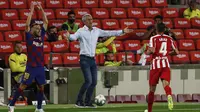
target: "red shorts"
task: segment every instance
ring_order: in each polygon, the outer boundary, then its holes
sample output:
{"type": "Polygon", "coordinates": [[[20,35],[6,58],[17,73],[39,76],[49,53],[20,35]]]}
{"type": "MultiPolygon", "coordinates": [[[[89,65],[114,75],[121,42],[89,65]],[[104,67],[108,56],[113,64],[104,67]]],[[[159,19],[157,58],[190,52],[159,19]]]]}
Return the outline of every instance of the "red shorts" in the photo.
{"type": "Polygon", "coordinates": [[[167,81],[170,82],[170,76],[171,78],[170,73],[171,75],[170,70],[170,68],[166,67],[167,68],[154,69],[150,70],[150,75],[149,84],[152,86],[157,85],[159,81],[159,78],[167,81]]]}

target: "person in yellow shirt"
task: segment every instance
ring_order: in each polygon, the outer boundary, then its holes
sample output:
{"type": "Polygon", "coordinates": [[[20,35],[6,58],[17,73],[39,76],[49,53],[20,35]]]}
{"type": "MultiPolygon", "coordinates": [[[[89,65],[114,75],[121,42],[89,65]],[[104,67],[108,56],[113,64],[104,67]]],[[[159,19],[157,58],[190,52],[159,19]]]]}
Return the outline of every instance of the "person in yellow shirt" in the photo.
{"type": "Polygon", "coordinates": [[[188,8],[184,11],[183,16],[188,19],[195,18],[200,18],[200,12],[199,8],[198,10],[196,6],[197,4],[197,2],[195,1],[190,1],[189,6],[189,8],[188,8]]]}
{"type": "Polygon", "coordinates": [[[14,79],[14,83],[17,84],[15,83],[19,83],[21,82],[21,78],[24,73],[26,68],[27,58],[26,54],[23,54],[22,51],[22,46],[21,42],[17,41],[18,42],[15,42],[14,46],[14,50],[15,52],[10,55],[9,58],[9,67],[10,65],[12,79],[14,79]]]}
{"type": "Polygon", "coordinates": [[[121,66],[126,64],[127,65],[133,65],[134,62],[130,61],[132,60],[127,59],[127,63],[125,59],[121,61],[115,61],[115,57],[113,52],[107,52],[106,55],[106,60],[104,64],[104,66],[121,66]]]}

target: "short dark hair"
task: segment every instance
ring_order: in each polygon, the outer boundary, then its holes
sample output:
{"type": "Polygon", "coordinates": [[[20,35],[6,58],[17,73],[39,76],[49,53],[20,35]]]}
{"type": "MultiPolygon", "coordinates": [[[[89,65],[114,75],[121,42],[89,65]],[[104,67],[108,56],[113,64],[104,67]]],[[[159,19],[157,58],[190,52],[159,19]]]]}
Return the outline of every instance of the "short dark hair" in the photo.
{"type": "Polygon", "coordinates": [[[74,11],[72,10],[68,12],[67,16],[68,16],[72,14],[76,15],[74,11]]]}
{"type": "Polygon", "coordinates": [[[166,27],[164,23],[158,23],[157,26],[156,30],[157,28],[157,32],[165,32],[166,27]]]}
{"type": "Polygon", "coordinates": [[[55,26],[50,26],[48,29],[49,32],[50,30],[58,27],[55,26]]]}
{"type": "Polygon", "coordinates": [[[14,47],[18,44],[22,44],[22,42],[20,41],[15,41],[14,43],[14,47]]]}
{"type": "Polygon", "coordinates": [[[159,15],[158,15],[154,17],[154,21],[155,20],[158,18],[162,20],[163,20],[163,16],[159,15]]]}

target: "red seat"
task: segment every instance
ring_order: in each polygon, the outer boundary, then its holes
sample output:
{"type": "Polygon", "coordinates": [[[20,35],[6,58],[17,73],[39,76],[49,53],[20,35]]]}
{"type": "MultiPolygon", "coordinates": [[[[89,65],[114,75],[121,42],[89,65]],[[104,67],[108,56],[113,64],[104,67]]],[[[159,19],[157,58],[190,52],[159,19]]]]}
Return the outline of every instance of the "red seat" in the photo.
{"type": "Polygon", "coordinates": [[[29,0],[27,1],[28,5],[29,8],[32,3],[34,4],[38,4],[37,3],[41,4],[41,5],[44,9],[45,7],[44,3],[45,5],[45,0],[29,0]]]}
{"type": "Polygon", "coordinates": [[[90,14],[90,10],[86,8],[81,8],[83,9],[75,9],[76,17],[77,18],[82,18],[82,16],[86,14],[90,14]]]}
{"type": "Polygon", "coordinates": [[[46,8],[63,8],[63,0],[46,0],[46,8]]]}
{"type": "Polygon", "coordinates": [[[126,28],[127,27],[131,29],[137,29],[137,21],[136,23],[135,19],[121,19],[120,21],[120,25],[122,29],[126,28]]]}
{"type": "Polygon", "coordinates": [[[52,51],[55,52],[64,52],[68,51],[69,45],[70,44],[65,41],[67,40],[62,40],[60,41],[52,42],[51,45],[52,51]]]}
{"type": "Polygon", "coordinates": [[[2,19],[7,20],[14,20],[19,19],[18,13],[17,10],[13,9],[5,9],[7,10],[2,10],[2,19]]]}
{"type": "Polygon", "coordinates": [[[140,8],[128,8],[128,18],[144,18],[144,13],[142,9],[140,8]]]}
{"type": "Polygon", "coordinates": [[[64,0],[64,8],[80,8],[80,3],[81,5],[80,1],[81,0],[64,0]]]}
{"type": "Polygon", "coordinates": [[[26,9],[27,7],[27,0],[10,0],[10,8],[12,8],[17,9],[15,8],[23,9],[21,8],[26,9]]]}
{"type": "Polygon", "coordinates": [[[100,65],[104,65],[105,59],[105,58],[104,54],[100,54],[98,55],[99,57],[99,63],[100,65]]]}
{"type": "Polygon", "coordinates": [[[132,3],[133,5],[132,0],[117,0],[117,7],[121,7],[125,8],[130,7],[134,7],[132,5],[132,3]]]}
{"type": "Polygon", "coordinates": [[[91,8],[98,7],[98,0],[81,0],[82,7],[85,8],[91,8]]]}
{"type": "Polygon", "coordinates": [[[179,16],[177,8],[163,8],[162,13],[164,18],[175,18],[179,17],[179,16]]]}
{"type": "Polygon", "coordinates": [[[192,100],[198,100],[196,101],[200,102],[200,94],[192,94],[192,100]]]}
{"type": "Polygon", "coordinates": [[[49,20],[49,26],[61,27],[64,22],[64,20],[49,20]]]}
{"type": "Polygon", "coordinates": [[[124,8],[111,8],[111,18],[127,18],[126,12],[124,8]]]}
{"type": "Polygon", "coordinates": [[[173,29],[173,24],[171,19],[164,18],[163,21],[163,22],[167,27],[171,29],[172,27],[173,29]]]}
{"type": "Polygon", "coordinates": [[[17,30],[23,30],[24,32],[26,24],[26,20],[13,20],[12,22],[13,30],[19,31],[17,30]]]}
{"type": "Polygon", "coordinates": [[[109,13],[107,9],[105,8],[93,8],[92,10],[92,14],[93,18],[101,19],[105,19],[109,18],[109,13]]]}
{"type": "Polygon", "coordinates": [[[132,101],[131,100],[131,99],[129,95],[116,95],[116,97],[115,97],[117,102],[126,103],[137,103],[132,101]]]}
{"type": "Polygon", "coordinates": [[[47,53],[51,52],[51,46],[49,42],[44,42],[44,44],[43,48],[45,53],[47,53]]]}
{"type": "Polygon", "coordinates": [[[155,20],[146,18],[144,19],[139,19],[139,28],[144,29],[146,29],[148,26],[153,25],[154,25],[154,21],[155,20]]]}
{"type": "Polygon", "coordinates": [[[79,64],[80,57],[78,53],[64,53],[63,56],[63,64],[66,66],[78,66],[79,64]]]}
{"type": "Polygon", "coordinates": [[[141,48],[140,43],[140,41],[138,40],[125,40],[127,41],[123,41],[125,42],[123,43],[125,47],[125,50],[129,51],[132,50],[137,50],[141,48]]]}
{"type": "Polygon", "coordinates": [[[180,51],[178,55],[172,57],[173,63],[178,64],[189,63],[190,62],[188,52],[184,51],[180,51]]]}
{"type": "Polygon", "coordinates": [[[189,20],[185,18],[175,18],[174,21],[174,27],[178,29],[181,28],[179,29],[184,28],[190,28],[191,27],[190,20],[189,20]]]}
{"type": "Polygon", "coordinates": [[[168,5],[167,0],[152,0],[151,3],[152,7],[167,7],[168,5]]]}
{"type": "Polygon", "coordinates": [[[123,52],[120,52],[116,54],[117,61],[121,61],[126,60],[124,59],[131,60],[134,64],[135,62],[135,56],[132,52],[128,52],[127,55],[123,52]]]}
{"type": "Polygon", "coordinates": [[[76,19],[75,22],[79,27],[83,27],[83,23],[82,20],[78,19],[76,19]]]}
{"type": "Polygon", "coordinates": [[[55,10],[56,18],[59,19],[67,19],[69,17],[67,16],[69,11],[71,10],[69,9],[57,9],[55,10]]]}
{"type": "Polygon", "coordinates": [[[10,42],[0,42],[0,51],[4,53],[13,53],[13,44],[10,42]]]}
{"type": "MultiPolygon", "coordinates": [[[[124,51],[124,49],[122,41],[116,41],[118,40],[114,41],[116,48],[117,52],[124,51]]],[[[108,49],[112,51],[113,50],[111,44],[110,46],[109,44],[108,49]]]]}
{"type": "MultiPolygon", "coordinates": [[[[44,9],[44,11],[48,19],[55,19],[55,15],[53,10],[51,9],[44,9]]],[[[40,19],[44,18],[42,16],[42,12],[40,11],[38,11],[38,18],[40,19]]]]}
{"type": "Polygon", "coordinates": [[[4,41],[4,38],[2,32],[0,32],[0,41],[4,41]]]}
{"type": "MultiPolygon", "coordinates": [[[[57,53],[53,53],[52,56],[52,65],[55,66],[62,66],[63,65],[62,56],[62,55],[57,53]]],[[[46,54],[45,53],[44,58],[45,65],[49,65],[50,63],[50,54],[46,54]]]]}
{"type": "Polygon", "coordinates": [[[133,0],[133,6],[136,7],[150,7],[150,1],[148,0],[133,0]]]}
{"type": "Polygon", "coordinates": [[[178,102],[182,102],[180,103],[187,102],[196,102],[198,101],[192,100],[192,96],[189,94],[177,94],[177,98],[178,102]]]}
{"type": "Polygon", "coordinates": [[[114,19],[105,19],[103,20],[102,21],[103,29],[105,30],[118,29],[119,29],[119,25],[118,20],[114,19]]]}
{"type": "Polygon", "coordinates": [[[9,21],[4,20],[0,20],[0,31],[7,31],[11,30],[11,25],[9,21]]]}
{"type": "Polygon", "coordinates": [[[114,0],[99,0],[100,4],[100,7],[107,8],[112,8],[116,7],[116,1],[114,0]]]}
{"type": "Polygon", "coordinates": [[[137,29],[130,34],[130,38],[128,39],[135,40],[142,40],[144,38],[142,38],[147,31],[143,29],[138,29],[140,30],[137,29]]]}
{"type": "MultiPolygon", "coordinates": [[[[146,64],[150,64],[152,60],[152,55],[146,55],[146,64]]],[[[136,57],[136,63],[138,63],[141,58],[141,55],[137,54],[136,57]]]]}
{"type": "Polygon", "coordinates": [[[192,18],[190,19],[192,27],[195,28],[200,28],[200,18],[192,18]]]}
{"type": "Polygon", "coordinates": [[[179,8],[179,17],[183,18],[181,17],[183,17],[183,14],[185,10],[186,9],[188,8],[179,8]]]}
{"type": "Polygon", "coordinates": [[[95,58],[96,64],[99,65],[100,64],[99,59],[99,55],[96,55],[95,58]]]}
{"type": "Polygon", "coordinates": [[[147,8],[143,11],[145,12],[145,17],[150,18],[154,18],[156,16],[161,14],[161,12],[159,8],[147,8]]]}
{"type": "Polygon", "coordinates": [[[184,34],[182,29],[172,29],[171,31],[175,33],[177,39],[184,39],[184,34]]]}
{"type": "Polygon", "coordinates": [[[80,45],[78,41],[72,41],[74,42],[70,42],[70,52],[77,53],[80,51],[80,45]]]}
{"type": "Polygon", "coordinates": [[[200,39],[196,41],[197,49],[200,50],[200,39]]]}
{"type": "Polygon", "coordinates": [[[200,51],[191,51],[190,53],[190,57],[191,63],[200,63],[200,51]]]}
{"type": "Polygon", "coordinates": [[[185,32],[185,37],[188,39],[200,39],[200,30],[198,29],[186,29],[185,32]]]}
{"type": "Polygon", "coordinates": [[[131,101],[133,101],[139,103],[146,103],[145,96],[143,95],[131,95],[131,101]]]}
{"type": "Polygon", "coordinates": [[[27,51],[26,42],[22,42],[22,47],[23,51],[21,52],[26,53],[27,51]]]}
{"type": "MultiPolygon", "coordinates": [[[[166,94],[162,94],[161,97],[161,98],[163,102],[167,102],[167,98],[166,94]]],[[[173,102],[177,102],[176,96],[173,94],[172,95],[173,102]]]]}
{"type": "Polygon", "coordinates": [[[179,40],[179,49],[182,50],[195,50],[195,45],[193,40],[179,40]]]}
{"type": "Polygon", "coordinates": [[[0,0],[0,8],[3,8],[8,9],[9,7],[9,1],[7,0],[0,0]]]}
{"type": "MultiPolygon", "coordinates": [[[[20,9],[19,12],[20,19],[27,19],[28,15],[29,15],[30,11],[29,9],[20,9]]],[[[32,17],[32,19],[36,19],[37,17],[35,11],[32,17]]]]}
{"type": "Polygon", "coordinates": [[[13,41],[11,42],[18,41],[22,41],[22,36],[20,32],[18,31],[9,31],[5,32],[4,36],[5,34],[5,41],[13,41]]]}
{"type": "Polygon", "coordinates": [[[101,28],[101,24],[100,20],[96,19],[92,21],[94,22],[92,23],[94,27],[96,27],[101,28]]]}

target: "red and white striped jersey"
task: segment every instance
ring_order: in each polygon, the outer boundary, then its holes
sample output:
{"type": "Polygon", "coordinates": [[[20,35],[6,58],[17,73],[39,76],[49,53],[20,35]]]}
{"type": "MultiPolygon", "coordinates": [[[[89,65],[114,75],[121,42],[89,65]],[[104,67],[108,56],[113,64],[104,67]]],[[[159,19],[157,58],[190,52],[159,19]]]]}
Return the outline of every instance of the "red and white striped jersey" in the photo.
{"type": "Polygon", "coordinates": [[[168,56],[170,52],[171,51],[177,48],[175,43],[172,38],[173,37],[171,37],[167,35],[163,34],[164,35],[156,35],[150,38],[149,45],[149,47],[151,47],[155,48],[155,52],[152,55],[152,60],[151,69],[157,69],[161,68],[170,67],[168,59],[168,56]]]}

